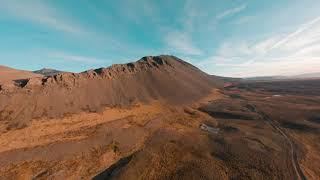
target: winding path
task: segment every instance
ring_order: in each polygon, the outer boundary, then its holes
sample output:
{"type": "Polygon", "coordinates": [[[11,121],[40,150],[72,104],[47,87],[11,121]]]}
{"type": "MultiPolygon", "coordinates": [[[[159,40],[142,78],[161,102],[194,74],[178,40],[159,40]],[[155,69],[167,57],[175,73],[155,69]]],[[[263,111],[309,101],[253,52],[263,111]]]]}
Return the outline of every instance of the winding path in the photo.
{"type": "Polygon", "coordinates": [[[297,179],[302,180],[307,180],[306,176],[304,175],[303,171],[302,171],[297,158],[297,153],[296,153],[294,145],[291,139],[290,138],[282,128],[277,125],[277,122],[268,117],[267,115],[261,112],[255,111],[258,113],[261,115],[262,115],[263,119],[267,121],[271,126],[283,136],[290,146],[290,150],[291,160],[292,165],[296,174],[297,179]]]}

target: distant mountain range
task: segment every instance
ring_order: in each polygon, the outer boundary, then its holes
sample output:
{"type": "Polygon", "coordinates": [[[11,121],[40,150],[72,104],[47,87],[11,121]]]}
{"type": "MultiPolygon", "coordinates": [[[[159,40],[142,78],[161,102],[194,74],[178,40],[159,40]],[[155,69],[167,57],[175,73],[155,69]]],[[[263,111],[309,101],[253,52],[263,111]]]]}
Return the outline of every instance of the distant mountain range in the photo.
{"type": "Polygon", "coordinates": [[[51,76],[61,73],[63,73],[63,71],[61,71],[53,69],[48,68],[44,68],[36,71],[33,71],[33,73],[40,74],[46,76],[51,76]]]}
{"type": "Polygon", "coordinates": [[[273,81],[286,80],[290,80],[307,79],[316,79],[320,78],[320,73],[304,73],[304,74],[289,76],[260,76],[254,77],[244,78],[241,80],[248,81],[273,81]]]}
{"type": "Polygon", "coordinates": [[[291,76],[291,78],[320,78],[320,72],[318,73],[310,73],[300,74],[302,75],[291,76]]]}

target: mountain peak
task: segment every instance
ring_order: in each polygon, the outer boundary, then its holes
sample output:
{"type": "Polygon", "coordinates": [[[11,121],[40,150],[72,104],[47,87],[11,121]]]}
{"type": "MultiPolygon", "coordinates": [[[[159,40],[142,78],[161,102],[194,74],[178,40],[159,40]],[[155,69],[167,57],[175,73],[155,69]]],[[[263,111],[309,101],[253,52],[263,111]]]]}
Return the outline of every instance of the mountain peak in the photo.
{"type": "Polygon", "coordinates": [[[33,71],[33,73],[40,74],[46,76],[51,76],[61,73],[63,73],[63,71],[61,71],[49,68],[42,68],[42,69],[35,71],[33,71]]]}
{"type": "Polygon", "coordinates": [[[108,67],[104,68],[100,68],[92,70],[85,71],[80,74],[88,74],[88,76],[92,76],[99,75],[103,77],[116,77],[120,75],[131,74],[133,74],[144,71],[150,71],[154,69],[168,69],[177,68],[177,69],[185,67],[186,65],[196,70],[200,70],[188,63],[174,56],[165,55],[162,55],[158,56],[147,56],[143,57],[137,61],[124,64],[114,64],[108,67]]]}
{"type": "Polygon", "coordinates": [[[12,114],[12,118],[19,113],[25,118],[29,119],[35,116],[49,115],[51,117],[59,117],[67,113],[75,113],[85,110],[83,109],[97,110],[106,106],[125,105],[129,105],[133,102],[148,102],[155,100],[172,104],[182,104],[192,102],[203,97],[211,92],[213,88],[221,88],[220,80],[213,78],[190,64],[176,57],[172,56],[160,55],[162,56],[146,56],[135,62],[124,64],[116,64],[106,68],[101,68],[80,73],[62,73],[41,78],[33,78],[24,80],[19,86],[12,89],[5,89],[1,91],[0,95],[11,97],[15,97],[19,99],[15,101],[4,101],[0,103],[0,107],[5,107],[9,104],[17,105],[16,102],[24,102],[27,97],[38,97],[29,102],[35,102],[32,107],[35,111],[30,114],[23,114],[18,111],[12,114]],[[51,100],[54,96],[54,101],[51,100]]]}

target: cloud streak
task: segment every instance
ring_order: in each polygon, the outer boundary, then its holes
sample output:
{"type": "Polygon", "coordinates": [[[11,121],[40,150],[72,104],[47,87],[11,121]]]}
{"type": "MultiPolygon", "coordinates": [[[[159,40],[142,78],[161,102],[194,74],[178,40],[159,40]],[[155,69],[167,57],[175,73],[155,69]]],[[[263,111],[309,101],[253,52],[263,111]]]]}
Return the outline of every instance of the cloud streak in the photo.
{"type": "MultiPolygon", "coordinates": [[[[282,57],[284,58],[279,58],[272,61],[269,60],[271,59],[266,60],[270,62],[267,63],[263,62],[256,62],[249,64],[242,64],[238,66],[236,65],[234,66],[234,70],[231,75],[233,76],[240,77],[260,76],[281,75],[296,75],[306,73],[306,72],[311,73],[315,73],[319,72],[320,66],[320,59],[312,57],[308,58],[293,58],[293,57],[289,59],[286,57],[282,57]],[[301,70],[303,66],[303,71],[301,71],[301,70]]],[[[231,67],[233,66],[228,66],[231,67]]]]}
{"type": "Polygon", "coordinates": [[[9,14],[17,18],[29,21],[35,23],[43,25],[53,29],[69,33],[83,34],[85,32],[81,26],[66,20],[67,18],[62,16],[60,12],[55,9],[51,7],[43,1],[27,1],[7,0],[1,0],[0,10],[9,14]]]}
{"type": "Polygon", "coordinates": [[[220,20],[229,16],[231,16],[240,12],[246,9],[247,7],[247,5],[245,4],[241,5],[240,6],[225,10],[225,11],[217,15],[216,16],[217,19],[220,20]]]}
{"type": "Polygon", "coordinates": [[[320,16],[307,23],[298,28],[297,30],[292,33],[288,34],[288,35],[281,39],[268,49],[266,50],[265,54],[278,47],[279,47],[284,44],[288,42],[302,33],[311,28],[312,28],[312,26],[319,22],[320,22],[320,16]]]}
{"type": "Polygon", "coordinates": [[[304,24],[299,26],[296,30],[286,34],[276,34],[257,42],[241,41],[240,42],[234,41],[224,42],[216,51],[212,56],[197,64],[198,66],[203,68],[212,73],[214,73],[214,69],[229,69],[228,74],[222,74],[220,75],[235,76],[252,76],[275,75],[291,75],[308,72],[319,72],[320,66],[320,17],[317,17],[312,20],[304,24]]]}
{"type": "Polygon", "coordinates": [[[79,55],[69,54],[62,52],[57,52],[49,54],[49,57],[52,58],[58,59],[60,60],[73,62],[78,63],[95,64],[100,64],[106,62],[105,60],[100,59],[93,57],[83,56],[79,55]]]}

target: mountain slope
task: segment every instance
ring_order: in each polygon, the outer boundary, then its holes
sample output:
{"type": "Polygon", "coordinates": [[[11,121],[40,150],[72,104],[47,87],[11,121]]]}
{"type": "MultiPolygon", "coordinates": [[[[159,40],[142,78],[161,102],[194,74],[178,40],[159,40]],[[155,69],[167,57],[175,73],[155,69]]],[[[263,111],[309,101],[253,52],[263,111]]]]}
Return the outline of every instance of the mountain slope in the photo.
{"type": "Polygon", "coordinates": [[[11,81],[21,79],[26,79],[34,77],[42,77],[42,75],[36,74],[30,71],[20,70],[15,69],[4,66],[0,66],[0,84],[11,82],[11,81]]]}
{"type": "Polygon", "coordinates": [[[53,76],[41,78],[33,78],[23,83],[22,87],[17,87],[13,90],[9,91],[0,91],[0,119],[19,124],[34,118],[45,116],[50,117],[60,117],[66,114],[77,113],[83,111],[99,111],[102,107],[109,106],[126,106],[138,102],[147,103],[156,100],[166,103],[175,104],[182,104],[192,102],[210,93],[213,88],[218,88],[223,86],[222,81],[213,78],[190,64],[172,56],[156,56],[154,57],[145,57],[134,63],[116,65],[106,68],[102,68],[79,73],[64,73],[53,76]]]}

